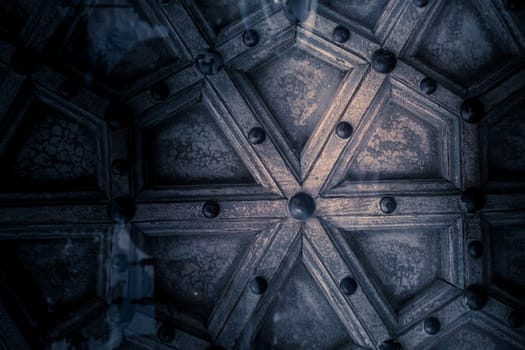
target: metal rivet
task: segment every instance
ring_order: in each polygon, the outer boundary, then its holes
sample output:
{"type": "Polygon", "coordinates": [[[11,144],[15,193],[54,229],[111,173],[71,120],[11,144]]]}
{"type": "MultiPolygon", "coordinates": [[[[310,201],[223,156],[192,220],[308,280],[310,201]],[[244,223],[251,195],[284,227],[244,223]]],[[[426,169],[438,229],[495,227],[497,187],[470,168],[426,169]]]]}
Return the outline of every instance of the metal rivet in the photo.
{"type": "Polygon", "coordinates": [[[210,49],[196,56],[196,66],[199,71],[204,75],[214,75],[219,72],[223,65],[223,59],[221,55],[217,52],[210,49]]]}
{"type": "Polygon", "coordinates": [[[176,330],[173,324],[169,323],[162,323],[160,327],[158,328],[157,332],[157,336],[160,341],[164,343],[169,343],[173,342],[174,339],[176,334],[176,330]]]}
{"type": "Polygon", "coordinates": [[[394,212],[397,207],[397,204],[395,198],[391,197],[383,197],[380,201],[379,205],[382,212],[386,214],[390,214],[394,212]]]}
{"type": "Polygon", "coordinates": [[[314,200],[310,195],[303,192],[299,192],[293,196],[290,200],[288,204],[288,208],[290,213],[292,217],[298,220],[305,220],[311,217],[315,211],[315,204],[314,200]]]}
{"type": "Polygon", "coordinates": [[[346,277],[341,280],[340,284],[340,288],[342,292],[346,295],[350,295],[354,294],[358,287],[357,283],[353,278],[349,277],[346,277]]]}
{"type": "Polygon", "coordinates": [[[428,334],[433,335],[438,333],[440,329],[440,323],[438,319],[434,317],[430,317],[424,320],[424,331],[428,334]]]}
{"type": "Polygon", "coordinates": [[[426,6],[429,2],[431,0],[413,0],[413,4],[417,7],[422,7],[426,6]]]}
{"type": "Polygon", "coordinates": [[[205,217],[210,218],[214,218],[218,216],[220,211],[220,207],[218,203],[216,201],[208,200],[202,206],[202,213],[205,217]]]}
{"type": "Polygon", "coordinates": [[[507,10],[508,9],[512,11],[519,11],[524,7],[525,3],[525,1],[521,0],[507,0],[506,3],[507,10]]]}
{"type": "Polygon", "coordinates": [[[309,16],[311,11],[316,9],[312,9],[313,4],[313,0],[288,0],[284,2],[285,16],[293,23],[304,22],[309,16]]]}
{"type": "Polygon", "coordinates": [[[382,48],[380,48],[373,53],[372,58],[372,68],[377,72],[386,74],[392,72],[396,66],[397,60],[395,54],[392,52],[382,48]]]}
{"type": "Polygon", "coordinates": [[[111,169],[113,174],[116,175],[120,176],[125,175],[128,171],[128,166],[129,168],[128,161],[125,159],[117,159],[112,162],[111,169]]]}
{"type": "Polygon", "coordinates": [[[252,29],[251,29],[244,32],[242,38],[243,44],[247,46],[248,47],[252,47],[256,46],[259,42],[260,38],[258,32],[252,29]]]}
{"type": "Polygon", "coordinates": [[[379,347],[380,350],[402,350],[402,348],[401,344],[391,339],[383,342],[379,347]]]}
{"type": "Polygon", "coordinates": [[[105,113],[105,118],[111,129],[116,130],[126,128],[132,125],[133,116],[130,107],[122,103],[117,102],[115,103],[110,103],[107,107],[105,113]]]}
{"type": "Polygon", "coordinates": [[[29,49],[17,49],[13,54],[10,59],[10,64],[12,68],[17,74],[24,75],[30,75],[37,71],[41,65],[39,55],[35,52],[29,49]]]}
{"type": "Polygon", "coordinates": [[[420,82],[419,87],[422,92],[428,95],[430,95],[435,92],[437,88],[437,84],[435,80],[429,77],[424,77],[420,82]]]}
{"type": "Polygon", "coordinates": [[[484,114],[484,104],[477,99],[473,98],[468,98],[463,101],[460,107],[460,113],[461,117],[465,122],[470,123],[475,123],[479,122],[482,118],[484,114]]]}
{"type": "Polygon", "coordinates": [[[258,295],[262,295],[267,289],[268,285],[266,280],[262,277],[257,277],[253,278],[249,285],[250,289],[254,294],[258,295]]]}
{"type": "Polygon", "coordinates": [[[75,81],[71,80],[66,80],[60,85],[59,90],[60,95],[66,98],[71,98],[77,95],[79,90],[78,84],[75,81]]]}
{"type": "Polygon", "coordinates": [[[461,197],[461,201],[463,206],[467,213],[476,213],[484,207],[485,203],[485,198],[483,194],[480,189],[474,188],[469,188],[462,193],[461,197]]]}
{"type": "Polygon", "coordinates": [[[469,243],[467,249],[468,255],[473,258],[476,259],[482,256],[483,254],[483,243],[477,240],[474,240],[469,243]]]}
{"type": "Polygon", "coordinates": [[[108,215],[113,222],[126,222],[130,221],[133,217],[135,213],[135,205],[134,201],[130,198],[124,197],[118,197],[111,200],[108,205],[108,215]]]}
{"type": "Polygon", "coordinates": [[[154,98],[158,100],[163,100],[169,97],[170,93],[170,89],[165,81],[157,82],[157,83],[151,87],[151,93],[154,98]]]}
{"type": "Polygon", "coordinates": [[[263,129],[259,127],[255,127],[250,130],[248,134],[248,139],[251,144],[255,145],[260,144],[265,141],[266,137],[266,133],[263,129]]]}
{"type": "Polygon", "coordinates": [[[350,33],[348,29],[346,27],[342,26],[336,26],[333,32],[333,40],[339,43],[344,43],[348,41],[350,37],[350,33]]]}
{"type": "Polygon", "coordinates": [[[465,305],[471,310],[480,310],[487,304],[488,300],[488,295],[484,287],[480,285],[475,284],[467,287],[464,291],[463,296],[465,305]]]}
{"type": "Polygon", "coordinates": [[[345,121],[338,123],[338,125],[336,127],[336,134],[339,138],[344,139],[346,139],[350,137],[353,132],[353,127],[347,122],[343,122],[345,121]]]}
{"type": "Polygon", "coordinates": [[[521,328],[525,320],[525,316],[524,313],[517,310],[513,310],[508,314],[507,319],[507,321],[510,327],[515,328],[521,328]]]}

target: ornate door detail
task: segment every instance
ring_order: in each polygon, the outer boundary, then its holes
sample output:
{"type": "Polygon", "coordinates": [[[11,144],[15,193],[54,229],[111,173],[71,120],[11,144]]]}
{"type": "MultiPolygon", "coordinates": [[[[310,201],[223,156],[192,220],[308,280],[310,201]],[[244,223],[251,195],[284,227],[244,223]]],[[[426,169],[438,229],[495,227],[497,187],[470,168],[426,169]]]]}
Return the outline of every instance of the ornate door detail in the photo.
{"type": "Polygon", "coordinates": [[[520,0],[372,0],[216,0],[79,0],[31,1],[13,0],[0,4],[0,282],[0,349],[182,349],[525,349],[525,6],[520,0]]]}

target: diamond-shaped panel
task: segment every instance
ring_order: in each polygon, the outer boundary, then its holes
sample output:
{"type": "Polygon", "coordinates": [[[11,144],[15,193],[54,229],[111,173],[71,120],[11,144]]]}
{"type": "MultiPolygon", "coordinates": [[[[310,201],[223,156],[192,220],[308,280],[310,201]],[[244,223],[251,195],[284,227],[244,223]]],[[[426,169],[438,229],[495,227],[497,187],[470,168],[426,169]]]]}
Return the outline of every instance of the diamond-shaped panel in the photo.
{"type": "Polygon", "coordinates": [[[152,185],[194,185],[211,183],[216,184],[253,184],[255,181],[241,159],[237,154],[207,108],[203,103],[197,103],[179,112],[174,116],[156,125],[149,133],[149,151],[151,162],[150,173],[152,185]]]}
{"type": "Polygon", "coordinates": [[[368,272],[375,276],[384,293],[394,308],[398,311],[407,301],[430,285],[435,279],[441,277],[441,240],[440,231],[436,229],[419,229],[407,228],[403,230],[395,229],[387,230],[345,231],[344,236],[350,247],[355,253],[368,272]]]}
{"type": "Polygon", "coordinates": [[[97,184],[97,176],[100,165],[101,150],[98,142],[100,135],[97,135],[97,130],[37,100],[30,107],[26,112],[22,125],[17,129],[18,133],[13,139],[4,158],[5,169],[3,186],[8,190],[28,190],[33,188],[52,188],[56,187],[83,188],[95,188],[97,184]]]}
{"type": "Polygon", "coordinates": [[[97,236],[87,238],[60,238],[2,241],[1,245],[2,263],[8,263],[16,266],[17,276],[11,277],[25,279],[18,288],[24,288],[22,295],[31,296],[27,302],[36,319],[43,322],[56,312],[61,313],[97,295],[98,268],[100,240],[97,236]],[[32,284],[33,288],[28,288],[26,282],[32,284]]]}
{"type": "Polygon", "coordinates": [[[488,121],[487,128],[488,140],[487,144],[488,150],[488,175],[490,179],[525,178],[525,145],[523,141],[525,138],[525,102],[521,102],[518,106],[510,111],[488,121]]]}
{"type": "Polygon", "coordinates": [[[255,340],[254,349],[260,350],[265,349],[303,349],[307,350],[336,349],[345,344],[351,343],[350,337],[337,316],[325,298],[322,292],[301,261],[296,263],[289,274],[284,286],[279,291],[273,305],[267,314],[255,340]]]}
{"type": "Polygon", "coordinates": [[[373,29],[384,9],[388,3],[388,0],[380,0],[376,1],[362,0],[353,1],[341,0],[320,0],[320,3],[326,5],[338,13],[361,24],[369,29],[373,29]]]}
{"type": "Polygon", "coordinates": [[[295,46],[277,55],[248,73],[249,78],[282,128],[298,154],[300,154],[310,136],[335,95],[344,76],[346,73],[295,46]]]}
{"type": "Polygon", "coordinates": [[[425,179],[435,179],[441,176],[440,156],[440,148],[441,142],[439,130],[429,122],[424,120],[393,101],[389,101],[375,119],[356,154],[350,166],[347,177],[349,181],[388,179],[406,179],[410,178],[425,179]]]}
{"type": "Polygon", "coordinates": [[[155,271],[155,294],[162,300],[166,300],[178,310],[186,313],[204,322],[208,319],[214,306],[228,283],[254,238],[254,234],[228,234],[215,233],[211,234],[181,235],[165,237],[148,237],[145,242],[146,252],[156,260],[155,271]]]}
{"type": "Polygon", "coordinates": [[[414,55],[432,68],[463,87],[467,87],[482,77],[486,77],[486,73],[495,70],[498,66],[507,61],[511,54],[506,42],[497,35],[487,24],[482,16],[481,10],[478,10],[472,1],[452,0],[442,4],[439,12],[434,15],[433,20],[426,28],[419,43],[414,55]]]}
{"type": "Polygon", "coordinates": [[[447,350],[452,349],[473,350],[477,350],[481,349],[486,350],[498,350],[503,349],[508,350],[519,349],[500,338],[496,337],[473,324],[464,324],[452,333],[443,338],[439,343],[432,347],[433,350],[447,350]]]}

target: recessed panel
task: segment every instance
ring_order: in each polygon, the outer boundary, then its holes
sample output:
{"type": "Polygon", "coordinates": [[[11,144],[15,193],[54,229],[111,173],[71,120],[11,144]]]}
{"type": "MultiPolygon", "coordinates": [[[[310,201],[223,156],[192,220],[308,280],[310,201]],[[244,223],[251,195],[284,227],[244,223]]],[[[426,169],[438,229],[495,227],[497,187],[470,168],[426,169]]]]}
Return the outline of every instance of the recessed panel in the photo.
{"type": "Polygon", "coordinates": [[[376,1],[364,0],[355,0],[351,1],[345,0],[320,0],[320,3],[326,5],[338,13],[361,24],[369,29],[373,29],[387,4],[388,4],[388,0],[380,0],[376,1]]]}
{"type": "Polygon", "coordinates": [[[415,115],[403,107],[389,100],[383,108],[370,127],[349,168],[347,179],[351,181],[365,180],[420,179],[433,179],[440,178],[441,172],[441,146],[443,141],[440,136],[439,129],[421,117],[415,115]]]}
{"type": "Polygon", "coordinates": [[[217,34],[225,27],[249,15],[249,14],[266,5],[266,1],[256,0],[240,0],[236,1],[220,0],[196,0],[195,2],[208,23],[217,34]]]}
{"type": "Polygon", "coordinates": [[[298,156],[337,92],[338,86],[346,73],[295,46],[283,52],[276,54],[269,60],[248,73],[249,78],[293,145],[298,156]]]}
{"type": "Polygon", "coordinates": [[[488,138],[487,146],[488,150],[488,171],[490,179],[512,179],[525,178],[525,103],[522,102],[514,109],[488,121],[486,131],[488,138]]]}
{"type": "Polygon", "coordinates": [[[129,1],[128,5],[91,7],[89,11],[79,12],[79,17],[64,56],[64,60],[85,74],[87,83],[91,83],[94,78],[116,89],[128,88],[135,81],[164,67],[174,63],[177,59],[172,46],[168,42],[168,29],[163,25],[154,23],[144,15],[144,11],[133,2],[129,1]]]}
{"type": "Polygon", "coordinates": [[[155,126],[149,133],[150,180],[151,185],[178,185],[253,184],[255,181],[241,159],[215,121],[210,112],[202,102],[181,111],[174,116],[155,126]]]}
{"type": "Polygon", "coordinates": [[[95,128],[36,100],[30,107],[23,118],[23,122],[9,145],[7,153],[3,156],[5,168],[3,175],[5,181],[3,186],[7,191],[14,190],[20,190],[25,191],[39,189],[68,188],[72,189],[85,188],[96,188],[98,172],[101,166],[101,147],[98,141],[105,135],[100,135],[95,128]]]}
{"type": "Polygon", "coordinates": [[[441,237],[440,230],[422,228],[418,230],[411,228],[404,229],[355,231],[344,232],[344,236],[350,246],[366,269],[377,281],[382,290],[394,308],[399,311],[403,304],[430,285],[435,280],[441,277],[441,237]]]}
{"type": "Polygon", "coordinates": [[[97,296],[98,275],[100,271],[99,257],[101,244],[99,236],[77,238],[73,237],[67,238],[32,239],[1,241],[2,262],[9,265],[10,287],[17,291],[27,304],[32,315],[38,321],[45,322],[58,314],[63,314],[97,296]]]}
{"type": "Polygon", "coordinates": [[[273,305],[267,314],[264,322],[255,340],[253,348],[258,350],[269,349],[289,349],[322,350],[336,349],[345,344],[351,345],[350,337],[321,291],[302,263],[297,262],[289,274],[284,286],[279,289],[273,305]]]}
{"type": "Polygon", "coordinates": [[[493,225],[490,229],[491,266],[493,279],[503,288],[517,295],[525,295],[525,228],[521,225],[493,225]]]}
{"type": "Polygon", "coordinates": [[[451,349],[474,350],[481,350],[479,349],[488,350],[512,350],[517,348],[508,343],[503,339],[497,338],[491,334],[471,324],[467,324],[462,326],[451,334],[446,336],[436,345],[431,348],[434,350],[447,350],[451,349]]]}
{"type": "Polygon", "coordinates": [[[155,295],[180,311],[188,314],[204,322],[208,319],[214,306],[223,292],[254,238],[253,234],[214,234],[209,235],[199,234],[194,234],[160,237],[147,237],[146,242],[146,253],[156,260],[155,271],[155,295]]]}
{"type": "Polygon", "coordinates": [[[456,0],[451,0],[442,4],[441,10],[434,16],[434,20],[425,28],[415,56],[434,69],[453,81],[465,87],[482,78],[486,77],[486,73],[492,71],[505,62],[510,55],[506,45],[486,23],[480,12],[474,5],[472,1],[456,0]]]}

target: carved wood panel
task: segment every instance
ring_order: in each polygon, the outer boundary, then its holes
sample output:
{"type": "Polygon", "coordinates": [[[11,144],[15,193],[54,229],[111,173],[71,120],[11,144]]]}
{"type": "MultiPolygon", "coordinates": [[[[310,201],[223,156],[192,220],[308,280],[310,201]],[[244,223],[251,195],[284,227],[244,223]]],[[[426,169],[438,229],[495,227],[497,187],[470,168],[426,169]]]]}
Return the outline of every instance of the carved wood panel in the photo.
{"type": "Polygon", "coordinates": [[[70,0],[36,1],[6,0],[0,6],[0,282],[0,349],[525,349],[525,274],[525,138],[525,4],[519,0],[376,0],[372,1],[308,0],[70,0]]]}

